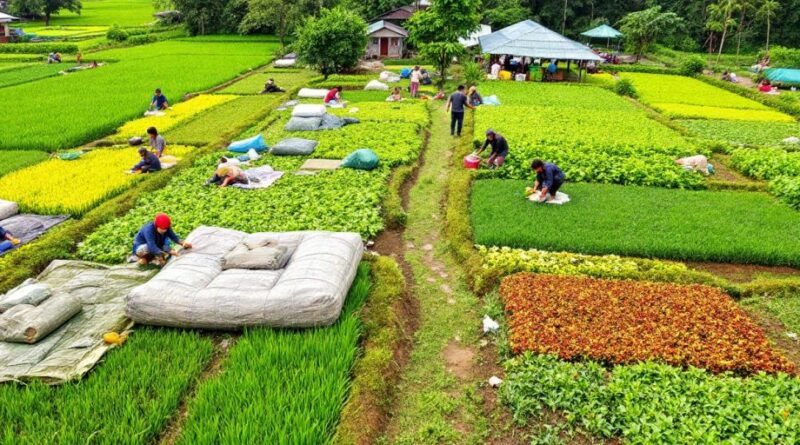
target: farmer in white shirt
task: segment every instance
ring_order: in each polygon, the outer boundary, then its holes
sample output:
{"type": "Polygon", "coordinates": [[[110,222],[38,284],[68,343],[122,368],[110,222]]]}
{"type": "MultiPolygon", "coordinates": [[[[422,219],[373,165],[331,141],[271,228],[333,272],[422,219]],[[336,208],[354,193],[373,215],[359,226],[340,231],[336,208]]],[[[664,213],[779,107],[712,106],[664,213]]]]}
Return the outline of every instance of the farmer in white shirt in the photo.
{"type": "Polygon", "coordinates": [[[412,98],[416,98],[418,94],[420,83],[422,78],[422,74],[419,66],[415,66],[410,75],[410,93],[412,98]]]}

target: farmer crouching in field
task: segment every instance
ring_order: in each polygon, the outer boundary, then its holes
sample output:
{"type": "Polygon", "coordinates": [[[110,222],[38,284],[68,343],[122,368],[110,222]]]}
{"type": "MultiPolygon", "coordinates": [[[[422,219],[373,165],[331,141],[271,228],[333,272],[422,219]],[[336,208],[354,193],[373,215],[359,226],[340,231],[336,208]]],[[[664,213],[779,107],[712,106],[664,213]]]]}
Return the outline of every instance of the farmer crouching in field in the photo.
{"type": "Polygon", "coordinates": [[[148,127],[147,132],[149,139],[149,144],[154,154],[160,159],[166,147],[166,142],[163,136],[160,135],[155,127],[148,127]]]}
{"type": "Polygon", "coordinates": [[[261,94],[277,93],[281,93],[285,91],[284,90],[276,85],[275,82],[273,78],[269,78],[265,84],[261,94]]]}
{"type": "Polygon", "coordinates": [[[168,100],[162,93],[160,89],[156,89],[153,97],[151,101],[150,110],[166,110],[169,106],[168,100]]]}
{"type": "Polygon", "coordinates": [[[160,267],[166,264],[168,255],[178,256],[178,251],[170,247],[170,242],[173,242],[187,249],[193,248],[191,244],[180,239],[171,228],[171,220],[166,214],[160,213],[155,216],[154,221],[149,222],[140,229],[135,237],[133,245],[133,252],[137,260],[140,265],[146,265],[152,263],[160,267]]]}
{"type": "Polygon", "coordinates": [[[478,150],[476,154],[479,155],[489,146],[491,146],[491,152],[487,162],[489,169],[494,169],[502,166],[509,152],[509,147],[507,141],[502,135],[498,134],[492,129],[488,129],[486,132],[486,139],[482,147],[478,150]]]}
{"type": "Polygon", "coordinates": [[[533,193],[539,192],[538,201],[543,202],[552,201],[555,197],[559,189],[565,181],[565,175],[561,169],[554,164],[546,163],[539,159],[532,161],[531,167],[536,173],[536,179],[533,189],[533,193]]]}
{"type": "Polygon", "coordinates": [[[138,151],[141,157],[141,161],[132,167],[130,173],[135,173],[139,172],[144,173],[156,172],[161,170],[161,163],[157,155],[149,151],[144,147],[140,147],[138,151]]]}

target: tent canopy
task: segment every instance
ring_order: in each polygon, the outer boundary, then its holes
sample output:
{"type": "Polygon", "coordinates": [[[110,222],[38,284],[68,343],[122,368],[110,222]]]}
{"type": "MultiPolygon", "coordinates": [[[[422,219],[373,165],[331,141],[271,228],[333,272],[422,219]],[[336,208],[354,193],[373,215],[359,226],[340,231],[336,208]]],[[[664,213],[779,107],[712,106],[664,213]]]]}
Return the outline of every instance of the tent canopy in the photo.
{"type": "Polygon", "coordinates": [[[766,78],[773,82],[785,83],[790,84],[800,84],[800,69],[778,68],[774,68],[772,69],[768,69],[765,74],[766,78]]]}
{"type": "Polygon", "coordinates": [[[561,35],[531,20],[526,20],[479,38],[482,52],[497,55],[509,55],[535,58],[564,60],[595,61],[604,60],[586,46],[561,35]]]}
{"type": "Polygon", "coordinates": [[[591,38],[614,39],[623,37],[624,35],[620,32],[613,28],[604,24],[580,34],[583,36],[591,38]]]}
{"type": "Polygon", "coordinates": [[[465,47],[468,48],[473,47],[479,45],[479,37],[484,36],[491,34],[493,29],[488,25],[481,24],[479,30],[472,33],[466,38],[459,38],[459,42],[465,47]]]}
{"type": "Polygon", "coordinates": [[[8,23],[15,20],[19,20],[19,18],[0,12],[0,23],[8,23]]]}

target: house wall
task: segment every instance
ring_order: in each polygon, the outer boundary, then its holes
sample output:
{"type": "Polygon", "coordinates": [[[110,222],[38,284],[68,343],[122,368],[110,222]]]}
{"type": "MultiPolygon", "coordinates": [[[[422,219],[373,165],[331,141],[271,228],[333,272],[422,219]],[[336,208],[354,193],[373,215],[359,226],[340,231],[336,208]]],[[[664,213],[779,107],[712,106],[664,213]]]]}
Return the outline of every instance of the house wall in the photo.
{"type": "Polygon", "coordinates": [[[366,54],[368,58],[382,57],[380,53],[381,40],[386,38],[389,42],[388,49],[388,54],[383,57],[398,58],[402,57],[404,41],[402,36],[387,30],[381,30],[369,35],[368,44],[366,54]]]}

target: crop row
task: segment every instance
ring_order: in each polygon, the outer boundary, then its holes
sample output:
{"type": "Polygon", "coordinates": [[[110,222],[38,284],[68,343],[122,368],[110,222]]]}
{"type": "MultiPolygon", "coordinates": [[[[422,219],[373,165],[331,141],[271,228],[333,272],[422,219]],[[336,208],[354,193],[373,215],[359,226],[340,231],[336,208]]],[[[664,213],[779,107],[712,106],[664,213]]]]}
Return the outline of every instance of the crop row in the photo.
{"type": "Polygon", "coordinates": [[[594,184],[567,184],[561,189],[573,199],[568,206],[538,205],[525,200],[524,189],[533,182],[494,179],[476,181],[472,192],[471,213],[476,243],[484,245],[576,252],[587,254],[608,254],[696,261],[712,261],[772,265],[800,266],[800,214],[763,192],[673,190],[658,188],[594,184]],[[740,217],[745,208],[748,218],[740,217]]]}
{"type": "Polygon", "coordinates": [[[792,137],[800,137],[800,127],[797,123],[779,122],[750,122],[719,120],[683,120],[678,123],[688,129],[697,136],[707,139],[734,144],[765,146],[783,145],[789,147],[789,145],[782,144],[782,140],[792,137]]]}
{"type": "MultiPolygon", "coordinates": [[[[8,174],[0,178],[0,199],[18,202],[23,211],[45,214],[82,214],[104,200],[126,188],[139,179],[141,175],[126,174],[140,159],[136,149],[132,148],[107,148],[92,150],[74,161],[67,161],[56,158],[8,174]]],[[[165,154],[179,157],[193,149],[192,147],[169,145],[165,154]]]]}
{"type": "Polygon", "coordinates": [[[657,361],[678,366],[690,366],[707,369],[714,372],[735,371],[750,374],[760,371],[794,373],[795,366],[772,349],[764,333],[729,296],[715,288],[699,285],[683,285],[520,273],[504,279],[500,288],[510,328],[509,341],[514,352],[552,353],[563,359],[581,358],[618,364],[657,361]]]}
{"type": "Polygon", "coordinates": [[[580,111],[581,114],[600,114],[615,111],[630,111],[634,109],[626,100],[609,91],[591,86],[575,84],[561,84],[555,85],[546,83],[485,81],[478,85],[478,90],[483,97],[496,96],[504,108],[508,106],[535,106],[549,108],[567,108],[580,111]]]}
{"type": "Polygon", "coordinates": [[[769,122],[782,122],[789,123],[794,122],[794,117],[774,110],[757,110],[728,108],[713,106],[706,106],[683,104],[660,102],[650,104],[657,110],[669,117],[679,119],[716,119],[738,121],[769,122]]]}
{"type": "Polygon", "coordinates": [[[174,104],[186,93],[203,90],[234,77],[242,71],[264,64],[274,44],[258,42],[195,41],[188,39],[161,42],[149,45],[105,51],[93,54],[98,60],[119,60],[105,66],[73,75],[53,77],[0,89],[0,103],[14,103],[14,113],[3,120],[3,136],[0,149],[12,149],[53,150],[74,147],[112,133],[120,124],[140,115],[147,108],[153,90],[160,87],[174,104]],[[154,60],[168,60],[168,63],[155,63],[154,60]],[[20,96],[28,99],[20,101],[20,96]]]}
{"type": "Polygon", "coordinates": [[[620,77],[631,81],[637,90],[640,100],[648,104],[665,103],[749,110],[770,110],[766,106],[754,101],[710,85],[699,80],[683,76],[639,73],[622,73],[620,77]]]}
{"type": "Polygon", "coordinates": [[[186,234],[202,225],[218,226],[250,232],[271,231],[316,230],[351,231],[360,233],[367,239],[384,228],[379,207],[387,188],[388,168],[382,168],[371,172],[343,169],[322,172],[313,176],[293,174],[306,159],[266,156],[254,165],[268,164],[276,170],[285,172],[284,176],[269,188],[257,190],[241,190],[233,188],[203,187],[203,183],[214,173],[219,154],[204,157],[174,179],[163,189],[144,196],[128,214],[110,222],[88,236],[79,250],[79,256],[83,259],[115,264],[123,260],[129,252],[131,240],[141,225],[150,220],[158,211],[171,215],[177,233],[186,234]]]}
{"type": "Polygon", "coordinates": [[[526,354],[506,362],[506,379],[500,389],[501,399],[510,406],[517,421],[537,420],[547,409],[566,412],[566,422],[571,426],[601,438],[621,438],[625,443],[638,445],[655,444],[677,445],[682,444],[719,443],[766,445],[800,443],[800,380],[789,376],[760,374],[745,378],[728,375],[712,375],[696,368],[682,369],[662,364],[644,363],[631,366],[616,366],[610,370],[596,362],[569,363],[547,355],[526,354]]]}
{"type": "Polygon", "coordinates": [[[773,179],[779,176],[800,176],[800,152],[791,152],[778,148],[765,148],[761,149],[737,149],[732,152],[730,159],[732,166],[748,176],[758,179],[766,180],[773,179]]]}
{"type": "Polygon", "coordinates": [[[66,68],[59,64],[52,65],[42,64],[23,66],[22,68],[11,70],[0,70],[0,88],[21,84],[57,75],[62,70],[66,68]]]}
{"type": "Polygon", "coordinates": [[[312,77],[311,72],[307,70],[291,69],[266,69],[252,74],[218,91],[221,94],[227,94],[250,95],[260,94],[267,80],[272,77],[276,85],[288,91],[297,86],[304,86],[312,77]]]}
{"type": "Polygon", "coordinates": [[[126,123],[119,128],[114,136],[115,139],[126,140],[134,136],[145,137],[147,136],[146,132],[149,127],[155,127],[162,133],[199,114],[209,109],[237,98],[233,95],[219,95],[203,94],[184,102],[179,103],[171,106],[171,109],[165,110],[163,115],[143,117],[126,123]]]}

